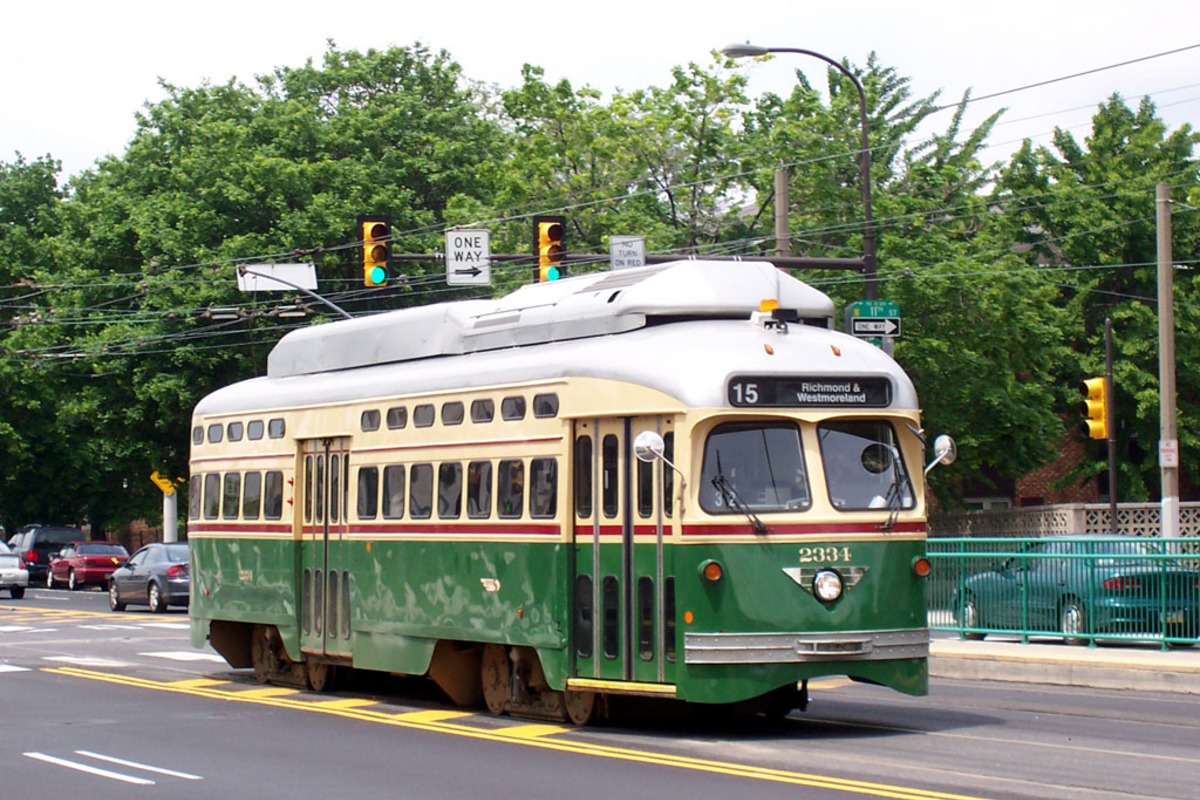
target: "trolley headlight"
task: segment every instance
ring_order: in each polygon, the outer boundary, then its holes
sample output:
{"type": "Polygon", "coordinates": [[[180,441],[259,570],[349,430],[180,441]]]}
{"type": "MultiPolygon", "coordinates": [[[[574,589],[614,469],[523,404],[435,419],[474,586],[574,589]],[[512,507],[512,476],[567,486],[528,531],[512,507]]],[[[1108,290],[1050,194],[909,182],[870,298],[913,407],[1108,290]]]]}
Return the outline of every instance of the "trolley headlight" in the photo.
{"type": "Polygon", "coordinates": [[[841,576],[833,570],[823,569],[817,572],[813,579],[813,590],[816,597],[823,602],[831,602],[838,599],[842,594],[844,586],[841,576]]]}

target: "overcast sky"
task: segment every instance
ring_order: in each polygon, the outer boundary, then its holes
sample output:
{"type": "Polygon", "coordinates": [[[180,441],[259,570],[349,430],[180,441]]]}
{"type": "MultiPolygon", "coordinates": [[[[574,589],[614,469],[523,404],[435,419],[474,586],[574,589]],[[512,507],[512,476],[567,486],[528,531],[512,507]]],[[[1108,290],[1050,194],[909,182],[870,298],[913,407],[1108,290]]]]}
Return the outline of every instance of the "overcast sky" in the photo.
{"type": "MultiPolygon", "coordinates": [[[[883,64],[910,78],[918,95],[943,90],[942,102],[955,102],[968,87],[981,96],[1200,44],[1200,3],[1195,0],[995,0],[857,0],[853,2],[752,0],[671,2],[612,0],[597,3],[478,0],[358,2],[223,0],[184,4],[122,0],[23,2],[6,7],[0,32],[0,162],[12,162],[18,151],[29,160],[48,154],[62,161],[65,175],[75,174],[106,154],[122,154],[135,129],[134,115],[145,103],[163,99],[158,79],[180,86],[222,83],[234,77],[246,82],[281,65],[298,66],[310,58],[319,63],[329,38],[341,49],[362,50],[421,42],[435,50],[446,49],[470,78],[510,88],[518,83],[523,62],[543,66],[548,78],[608,91],[668,85],[671,67],[693,61],[710,66],[710,52],[734,41],[811,49],[861,66],[873,50],[883,64]]],[[[1024,136],[1043,141],[1055,125],[1070,128],[1082,139],[1098,103],[1117,91],[1134,103],[1150,93],[1168,124],[1200,126],[1200,47],[984,101],[973,106],[973,120],[1003,106],[1010,109],[990,140],[994,158],[1003,158],[1024,136]]],[[[790,90],[796,66],[822,82],[824,65],[811,58],[783,55],[770,64],[749,65],[752,93],[790,90]]]]}

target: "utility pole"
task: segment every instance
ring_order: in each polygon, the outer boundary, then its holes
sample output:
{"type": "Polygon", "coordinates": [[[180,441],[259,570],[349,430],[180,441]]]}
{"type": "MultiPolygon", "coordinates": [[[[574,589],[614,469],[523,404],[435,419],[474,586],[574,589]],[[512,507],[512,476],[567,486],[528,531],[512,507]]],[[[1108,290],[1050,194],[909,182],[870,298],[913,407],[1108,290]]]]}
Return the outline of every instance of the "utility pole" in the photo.
{"type": "Polygon", "coordinates": [[[774,176],[775,194],[774,214],[775,224],[775,255],[779,257],[790,256],[789,212],[789,171],[786,167],[782,167],[776,171],[774,176]]]}
{"type": "Polygon", "coordinates": [[[1159,183],[1156,187],[1158,331],[1159,337],[1160,423],[1159,460],[1161,479],[1161,536],[1166,539],[1179,537],[1179,449],[1176,414],[1176,371],[1175,364],[1172,235],[1169,183],[1159,183]]]}

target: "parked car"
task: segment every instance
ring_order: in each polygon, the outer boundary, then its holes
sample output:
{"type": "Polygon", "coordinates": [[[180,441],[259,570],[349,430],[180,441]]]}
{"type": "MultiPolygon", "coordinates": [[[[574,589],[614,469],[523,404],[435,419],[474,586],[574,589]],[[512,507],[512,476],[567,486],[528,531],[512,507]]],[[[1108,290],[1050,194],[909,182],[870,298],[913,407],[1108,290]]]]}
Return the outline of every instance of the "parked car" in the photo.
{"type": "Polygon", "coordinates": [[[1080,535],[1054,538],[1039,542],[993,568],[968,577],[954,599],[955,615],[967,638],[982,639],[989,630],[1041,633],[1060,632],[1068,644],[1083,644],[1095,636],[1178,639],[1177,644],[1192,644],[1200,632],[1200,572],[1163,550],[1161,541],[1080,535]]]}
{"type": "Polygon", "coordinates": [[[59,583],[66,583],[71,590],[75,590],[87,584],[105,584],[111,574],[128,560],[129,555],[123,544],[98,541],[72,542],[51,558],[46,577],[46,587],[53,588],[59,583]]]}
{"type": "Polygon", "coordinates": [[[29,575],[30,582],[36,585],[45,582],[51,556],[59,552],[63,547],[86,538],[77,526],[31,524],[23,527],[7,543],[25,562],[29,575]]]}
{"type": "Polygon", "coordinates": [[[165,611],[169,605],[188,605],[190,584],[189,567],[189,548],[186,542],[167,543],[151,543],[141,548],[129,559],[127,563],[112,574],[108,585],[110,608],[114,611],[123,611],[127,604],[148,604],[152,612],[165,611]]]}
{"type": "Polygon", "coordinates": [[[10,591],[12,598],[19,599],[23,597],[29,581],[29,575],[22,558],[4,543],[0,543],[0,590],[6,589],[10,591]]]}

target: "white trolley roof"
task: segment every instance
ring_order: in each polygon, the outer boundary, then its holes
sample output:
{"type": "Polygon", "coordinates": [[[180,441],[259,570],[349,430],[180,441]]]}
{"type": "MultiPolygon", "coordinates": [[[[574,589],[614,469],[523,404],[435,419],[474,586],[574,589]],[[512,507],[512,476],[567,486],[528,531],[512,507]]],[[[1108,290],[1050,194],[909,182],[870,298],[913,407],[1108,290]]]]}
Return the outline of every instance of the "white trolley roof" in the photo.
{"type": "Polygon", "coordinates": [[[286,334],[270,354],[267,375],[216,390],[197,405],[196,414],[225,414],[255,410],[352,402],[362,399],[573,377],[621,380],[661,391],[688,407],[726,406],[726,388],[732,375],[814,376],[821,379],[851,376],[888,378],[892,388],[890,408],[917,408],[911,381],[891,358],[870,344],[831,329],[833,303],[826,295],[766,263],[685,261],[631,270],[590,274],[556,282],[528,285],[502,298],[444,303],[312,326],[286,334]],[[751,320],[764,299],[774,299],[812,324],[793,325],[785,336],[751,320]]]}
{"type": "Polygon", "coordinates": [[[650,318],[747,318],[767,298],[777,299],[781,308],[797,310],[801,318],[822,320],[824,326],[833,318],[833,303],[827,296],[767,263],[683,261],[634,269],[590,274],[553,282],[527,285],[502,298],[445,303],[405,309],[347,321],[314,326],[289,333],[273,348],[268,361],[269,378],[326,372],[437,356],[467,353],[619,333],[646,327],[650,318]]]}

